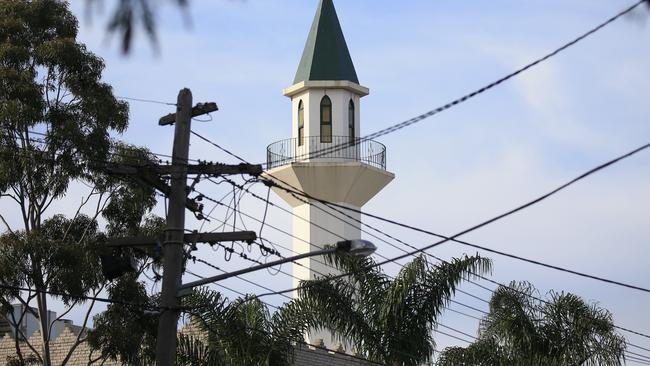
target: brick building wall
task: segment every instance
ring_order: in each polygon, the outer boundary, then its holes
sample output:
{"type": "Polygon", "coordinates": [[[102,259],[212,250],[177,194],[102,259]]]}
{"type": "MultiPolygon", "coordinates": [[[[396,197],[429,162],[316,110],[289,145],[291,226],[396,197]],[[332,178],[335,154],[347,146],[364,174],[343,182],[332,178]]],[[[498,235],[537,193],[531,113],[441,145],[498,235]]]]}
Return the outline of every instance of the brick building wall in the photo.
{"type": "MultiPolygon", "coordinates": [[[[307,346],[297,346],[295,351],[294,366],[368,366],[377,365],[351,356],[319,349],[313,349],[307,346]]],[[[80,328],[66,326],[59,336],[50,343],[52,361],[53,365],[59,366],[77,340],[80,328]]],[[[16,356],[14,339],[7,334],[0,339],[0,366],[6,366],[8,359],[16,356]]],[[[84,342],[77,347],[67,365],[72,366],[88,366],[91,353],[89,346],[84,342]]],[[[29,343],[39,352],[42,348],[42,343],[38,330],[29,338],[29,343]]],[[[182,333],[204,338],[202,332],[196,327],[191,324],[181,329],[182,333]]],[[[21,348],[24,358],[34,354],[26,344],[22,342],[21,348]]],[[[108,360],[102,366],[120,366],[120,363],[108,360]]],[[[92,357],[97,357],[99,353],[93,352],[92,357]]]]}
{"type": "MultiPolygon", "coordinates": [[[[50,342],[50,351],[53,365],[60,365],[65,358],[72,347],[77,342],[78,332],[82,330],[77,327],[70,327],[66,326],[61,333],[55,340],[50,342]]],[[[8,335],[6,335],[0,339],[0,366],[5,366],[10,358],[17,357],[14,339],[8,335]]],[[[71,366],[85,366],[89,364],[89,358],[92,352],[85,342],[79,345],[73,353],[68,363],[71,366]]],[[[29,342],[39,353],[42,348],[42,341],[38,330],[29,338],[29,342]]],[[[24,357],[34,356],[33,352],[26,343],[21,342],[21,351],[24,357]]],[[[119,362],[113,362],[109,360],[102,365],[107,366],[120,366],[119,362]]],[[[99,354],[95,351],[91,357],[96,358],[99,354]]]]}

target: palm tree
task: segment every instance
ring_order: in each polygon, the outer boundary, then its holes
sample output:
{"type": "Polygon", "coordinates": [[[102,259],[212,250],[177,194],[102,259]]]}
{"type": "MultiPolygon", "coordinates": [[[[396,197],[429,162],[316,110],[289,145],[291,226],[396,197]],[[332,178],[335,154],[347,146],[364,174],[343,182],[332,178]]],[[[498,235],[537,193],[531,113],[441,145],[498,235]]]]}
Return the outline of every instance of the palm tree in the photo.
{"type": "Polygon", "coordinates": [[[551,292],[549,301],[541,300],[532,285],[526,282],[513,282],[508,286],[500,286],[491,297],[489,314],[481,321],[478,340],[466,348],[457,347],[447,348],[440,357],[439,365],[491,366],[495,365],[545,365],[562,366],[621,365],[626,347],[625,339],[615,331],[611,312],[592,304],[588,304],[575,294],[551,292]]]}
{"type": "Polygon", "coordinates": [[[234,365],[261,366],[288,366],[292,363],[295,343],[302,342],[304,333],[307,329],[303,311],[291,303],[279,308],[272,315],[265,303],[255,298],[245,297],[229,302],[218,292],[202,288],[195,292],[185,304],[196,309],[188,312],[198,325],[204,335],[201,339],[195,335],[189,335],[180,340],[177,355],[180,365],[200,365],[211,366],[234,365]]]}
{"type": "Polygon", "coordinates": [[[437,265],[430,264],[424,256],[419,256],[403,267],[394,279],[389,278],[370,258],[355,258],[343,256],[330,256],[325,259],[342,271],[352,274],[346,278],[336,278],[331,275],[312,281],[304,281],[299,288],[299,299],[292,305],[306,314],[305,319],[311,330],[330,330],[335,337],[343,339],[355,347],[360,356],[389,365],[414,366],[431,360],[435,346],[432,334],[438,318],[455,292],[456,287],[464,280],[491,271],[491,260],[477,256],[455,259],[450,262],[437,265]]]}

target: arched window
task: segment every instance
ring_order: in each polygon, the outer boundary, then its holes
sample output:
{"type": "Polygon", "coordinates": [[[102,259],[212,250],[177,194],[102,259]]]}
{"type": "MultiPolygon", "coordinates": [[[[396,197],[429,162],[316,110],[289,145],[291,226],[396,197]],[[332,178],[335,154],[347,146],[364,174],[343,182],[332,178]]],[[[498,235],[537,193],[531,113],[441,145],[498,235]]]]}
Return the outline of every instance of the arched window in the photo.
{"type": "Polygon", "coordinates": [[[350,100],[349,104],[348,113],[348,126],[349,140],[352,145],[353,143],[354,145],[356,136],[355,129],[355,106],[353,100],[350,100]]]}
{"type": "Polygon", "coordinates": [[[298,145],[301,146],[304,144],[304,105],[302,100],[299,101],[298,110],[298,145]]]}
{"type": "Polygon", "coordinates": [[[330,99],[327,95],[322,98],[320,106],[320,139],[322,143],[332,143],[332,104],[330,99]]]}

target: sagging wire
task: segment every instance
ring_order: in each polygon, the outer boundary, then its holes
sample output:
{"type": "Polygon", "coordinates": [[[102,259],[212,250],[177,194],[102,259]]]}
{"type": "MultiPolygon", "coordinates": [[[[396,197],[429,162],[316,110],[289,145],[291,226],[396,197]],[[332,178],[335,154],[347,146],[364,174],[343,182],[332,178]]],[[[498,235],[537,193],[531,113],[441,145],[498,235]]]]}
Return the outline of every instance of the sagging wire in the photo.
{"type": "MultiPolygon", "coordinates": [[[[268,261],[270,250],[264,244],[264,239],[262,236],[263,231],[266,221],[269,205],[271,187],[269,186],[267,190],[266,201],[264,212],[261,224],[258,235],[260,242],[260,251],[262,255],[265,259],[265,263],[269,262],[268,261]],[[264,254],[266,249],[266,255],[264,254]]],[[[277,269],[274,274],[272,268],[268,268],[267,272],[273,276],[276,276],[282,269],[282,265],[279,265],[277,269]]],[[[279,254],[275,248],[272,248],[274,254],[279,254]]],[[[243,189],[242,192],[246,192],[243,189]]],[[[270,246],[273,246],[272,242],[270,246]]]]}

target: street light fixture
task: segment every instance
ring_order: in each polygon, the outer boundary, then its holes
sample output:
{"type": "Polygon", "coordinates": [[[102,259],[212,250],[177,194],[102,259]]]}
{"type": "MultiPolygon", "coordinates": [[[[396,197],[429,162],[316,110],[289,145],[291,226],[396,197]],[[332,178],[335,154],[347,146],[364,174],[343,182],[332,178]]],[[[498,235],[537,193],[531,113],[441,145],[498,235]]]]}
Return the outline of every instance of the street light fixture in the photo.
{"type": "Polygon", "coordinates": [[[187,283],[178,287],[177,296],[180,297],[190,295],[192,288],[223,280],[232,277],[271,267],[293,261],[314,256],[332,254],[337,252],[359,257],[363,257],[368,256],[375,252],[377,248],[374,244],[366,240],[346,240],[337,242],[336,246],[327,248],[298,255],[290,258],[286,258],[256,266],[243,269],[187,283]]]}

